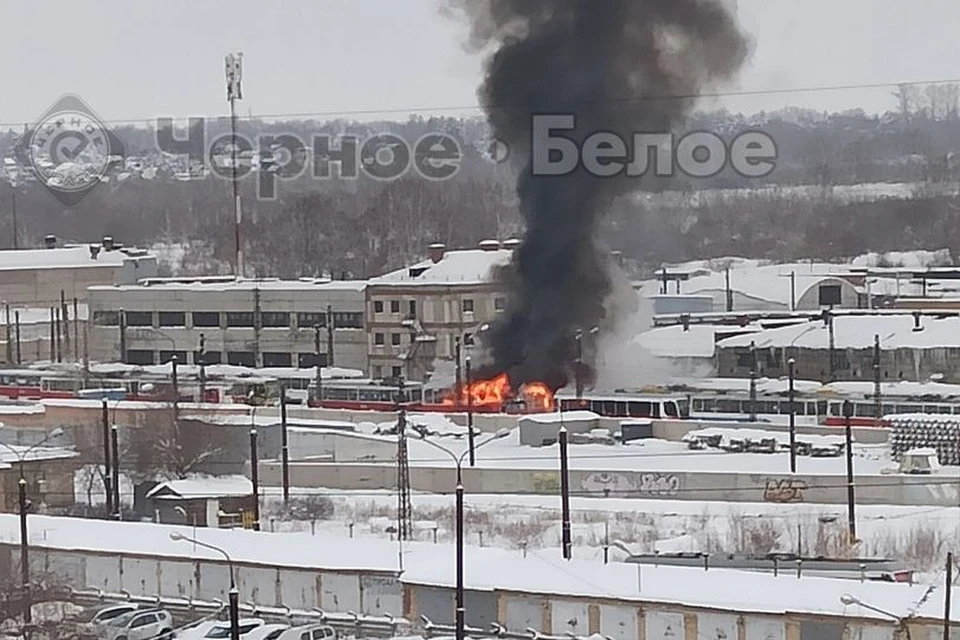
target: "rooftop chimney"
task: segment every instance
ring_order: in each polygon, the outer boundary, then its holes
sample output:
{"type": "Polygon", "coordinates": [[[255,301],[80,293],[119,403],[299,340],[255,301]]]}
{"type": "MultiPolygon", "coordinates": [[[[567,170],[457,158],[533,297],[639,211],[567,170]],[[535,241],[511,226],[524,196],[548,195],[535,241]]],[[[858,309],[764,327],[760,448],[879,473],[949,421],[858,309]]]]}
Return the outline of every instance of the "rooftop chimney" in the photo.
{"type": "Polygon", "coordinates": [[[921,321],[921,315],[919,311],[915,311],[913,314],[914,321],[914,325],[912,330],[916,332],[924,330],[921,321]]]}
{"type": "Polygon", "coordinates": [[[51,234],[47,234],[44,239],[45,247],[49,249],[55,248],[57,243],[57,237],[51,234]]]}
{"type": "Polygon", "coordinates": [[[500,250],[500,242],[497,240],[487,239],[489,240],[484,240],[479,243],[479,247],[481,250],[490,252],[500,250]]]}
{"type": "Polygon", "coordinates": [[[429,257],[432,262],[437,263],[442,260],[445,254],[445,245],[441,243],[435,243],[428,246],[428,253],[429,257]]]}
{"type": "Polygon", "coordinates": [[[96,245],[90,245],[89,247],[91,259],[96,260],[101,249],[101,247],[96,245]]]}
{"type": "Polygon", "coordinates": [[[516,238],[512,238],[503,242],[503,248],[509,250],[513,250],[517,248],[521,245],[522,241],[516,238]]]}
{"type": "Polygon", "coordinates": [[[114,244],[113,237],[108,235],[104,235],[102,239],[102,246],[105,251],[110,251],[114,249],[114,244]]]}
{"type": "Polygon", "coordinates": [[[683,331],[689,331],[690,325],[690,316],[687,312],[683,314],[681,314],[680,319],[683,327],[683,331]]]}

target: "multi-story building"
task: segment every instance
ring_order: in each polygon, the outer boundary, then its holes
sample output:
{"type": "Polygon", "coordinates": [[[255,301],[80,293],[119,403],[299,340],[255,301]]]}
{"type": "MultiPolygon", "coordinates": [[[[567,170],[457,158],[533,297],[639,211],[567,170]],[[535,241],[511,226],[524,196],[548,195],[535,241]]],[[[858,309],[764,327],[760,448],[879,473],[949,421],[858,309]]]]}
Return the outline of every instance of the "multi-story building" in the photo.
{"type": "Polygon", "coordinates": [[[495,240],[485,240],[478,249],[447,251],[443,244],[430,245],[428,260],[368,280],[366,310],[370,370],[373,377],[390,377],[403,376],[412,380],[423,380],[440,361],[454,361],[457,337],[465,344],[470,343],[477,332],[506,309],[507,299],[503,286],[496,281],[496,270],[507,265],[518,242],[513,240],[502,243],[495,240]]]}
{"type": "Polygon", "coordinates": [[[364,321],[365,281],[238,279],[231,277],[207,277],[191,279],[146,279],[136,285],[96,286],[89,288],[90,324],[90,356],[92,360],[115,361],[119,359],[132,364],[155,364],[167,362],[175,353],[180,363],[196,363],[202,337],[205,363],[271,367],[315,367],[318,339],[321,366],[333,365],[366,371],[368,367],[367,342],[364,321]]]}

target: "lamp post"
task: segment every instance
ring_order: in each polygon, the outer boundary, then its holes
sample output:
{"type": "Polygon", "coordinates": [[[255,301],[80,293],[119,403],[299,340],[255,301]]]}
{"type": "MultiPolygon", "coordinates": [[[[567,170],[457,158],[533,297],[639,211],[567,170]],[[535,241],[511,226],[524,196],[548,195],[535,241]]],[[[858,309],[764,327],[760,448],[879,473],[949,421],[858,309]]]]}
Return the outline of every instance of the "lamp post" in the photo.
{"type": "Polygon", "coordinates": [[[879,608],[869,604],[850,594],[846,593],[840,596],[840,602],[845,606],[855,605],[888,617],[894,620],[899,626],[903,628],[908,639],[910,638],[910,630],[906,620],[892,612],[879,608]]]}
{"type": "MultiPolygon", "coordinates": [[[[192,537],[196,539],[196,535],[197,521],[196,514],[188,514],[186,510],[180,505],[174,506],[174,511],[179,513],[183,516],[185,521],[191,522],[192,528],[192,537]]],[[[196,549],[196,543],[194,543],[194,552],[196,549]]]]}
{"type": "MultiPolygon", "coordinates": [[[[628,558],[639,555],[631,549],[621,540],[615,540],[610,542],[610,545],[620,550],[626,554],[628,558]]],[[[640,562],[636,563],[637,569],[637,583],[638,593],[642,591],[642,566],[640,562]]]]}
{"type": "MultiPolygon", "coordinates": [[[[465,457],[470,453],[470,449],[458,455],[449,449],[437,443],[422,437],[423,442],[445,453],[454,461],[456,468],[456,508],[455,512],[456,528],[456,600],[455,623],[456,627],[455,640],[465,640],[464,575],[464,490],[462,482],[462,464],[465,457]]],[[[511,432],[507,429],[502,429],[490,437],[478,443],[474,449],[478,449],[494,440],[506,437],[511,432]]]]}
{"type": "Polygon", "coordinates": [[[795,416],[796,412],[795,401],[795,359],[791,357],[788,361],[788,368],[789,386],[788,391],[789,413],[789,432],[790,454],[790,467],[791,473],[796,473],[796,431],[795,416]]]}
{"type": "Polygon", "coordinates": [[[26,604],[24,611],[24,619],[27,624],[32,621],[30,600],[29,545],[27,513],[28,509],[27,500],[27,482],[24,475],[24,463],[26,458],[32,451],[41,446],[51,439],[63,435],[63,429],[57,428],[47,434],[37,443],[21,451],[5,443],[0,443],[16,457],[19,466],[20,476],[18,482],[18,499],[20,527],[20,543],[21,583],[26,604]]]}
{"type": "Polygon", "coordinates": [[[472,378],[471,358],[468,354],[465,359],[465,366],[467,397],[467,418],[469,463],[472,468],[475,464],[475,438],[473,424],[472,378]]]}
{"type": "Polygon", "coordinates": [[[855,498],[855,486],[853,465],[852,436],[851,418],[853,414],[853,404],[848,400],[844,400],[842,408],[845,427],[845,449],[847,484],[848,526],[850,545],[856,541],[855,498]]]}
{"type": "Polygon", "coordinates": [[[229,602],[230,632],[230,640],[239,640],[239,621],[238,592],[236,587],[234,565],[231,556],[222,548],[200,541],[195,538],[189,538],[177,532],[170,533],[170,539],[174,541],[184,541],[191,542],[196,546],[200,546],[219,553],[223,555],[228,564],[230,579],[229,602]]]}

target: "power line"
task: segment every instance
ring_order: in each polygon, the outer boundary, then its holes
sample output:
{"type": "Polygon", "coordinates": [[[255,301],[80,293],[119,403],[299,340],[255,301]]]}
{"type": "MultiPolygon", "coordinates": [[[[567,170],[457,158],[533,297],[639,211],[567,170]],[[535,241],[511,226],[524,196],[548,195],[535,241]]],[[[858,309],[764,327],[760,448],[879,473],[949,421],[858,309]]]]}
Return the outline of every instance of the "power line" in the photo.
{"type": "MultiPolygon", "coordinates": [[[[934,85],[960,83],[960,78],[871,83],[860,83],[767,89],[738,90],[697,93],[597,99],[554,103],[550,106],[556,108],[606,104],[685,100],[702,98],[741,97],[879,89],[885,89],[909,86],[934,85]]],[[[522,103],[496,103],[488,105],[457,105],[333,110],[309,112],[291,112],[269,113],[244,116],[237,116],[237,120],[256,121],[254,120],[289,118],[294,119],[329,118],[340,116],[368,116],[372,115],[409,114],[421,112],[449,112],[524,109],[530,109],[536,106],[522,103]]],[[[142,118],[100,119],[104,124],[127,124],[134,125],[155,122],[156,118],[142,118]]],[[[194,116],[171,118],[176,122],[185,122],[191,117],[211,119],[221,119],[229,116],[218,114],[213,116],[194,116]]],[[[18,122],[0,122],[0,127],[7,128],[21,127],[30,123],[18,122]]]]}

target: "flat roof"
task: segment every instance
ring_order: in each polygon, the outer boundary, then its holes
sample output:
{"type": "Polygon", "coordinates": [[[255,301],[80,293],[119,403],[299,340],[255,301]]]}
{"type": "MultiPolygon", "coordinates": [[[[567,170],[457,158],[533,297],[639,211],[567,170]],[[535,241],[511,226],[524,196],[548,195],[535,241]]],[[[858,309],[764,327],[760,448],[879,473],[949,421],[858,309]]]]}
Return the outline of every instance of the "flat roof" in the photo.
{"type": "Polygon", "coordinates": [[[133,285],[94,285],[87,289],[91,291],[155,292],[160,291],[186,291],[209,292],[232,291],[332,291],[362,292],[367,287],[367,282],[362,280],[345,280],[311,279],[283,280],[278,278],[248,279],[200,278],[196,279],[160,278],[152,278],[133,285]]]}
{"type": "Polygon", "coordinates": [[[30,249],[0,250],[0,270],[33,270],[50,268],[57,269],[68,269],[102,267],[120,267],[127,260],[154,259],[153,255],[141,249],[122,248],[106,252],[98,242],[89,244],[73,245],[48,249],[30,249]],[[91,257],[91,245],[100,248],[95,258],[91,257]],[[135,254],[129,256],[128,251],[135,254]]]}

